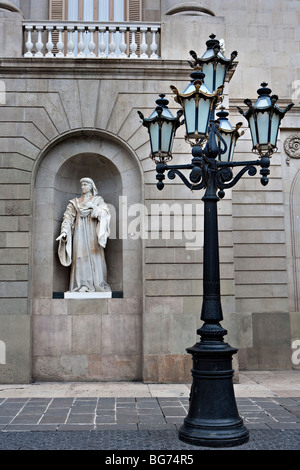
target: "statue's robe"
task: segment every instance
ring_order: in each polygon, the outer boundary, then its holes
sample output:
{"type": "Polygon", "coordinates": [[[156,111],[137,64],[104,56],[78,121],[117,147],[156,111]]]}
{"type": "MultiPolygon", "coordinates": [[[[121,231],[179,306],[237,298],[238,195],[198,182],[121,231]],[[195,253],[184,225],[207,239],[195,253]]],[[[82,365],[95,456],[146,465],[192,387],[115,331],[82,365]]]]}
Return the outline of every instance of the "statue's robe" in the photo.
{"type": "Polygon", "coordinates": [[[70,281],[70,291],[101,292],[111,291],[110,287],[107,283],[107,269],[104,252],[109,234],[109,225],[111,216],[107,206],[101,196],[91,196],[88,202],[92,202],[96,207],[93,209],[86,207],[86,203],[78,198],[70,200],[63,217],[61,227],[61,231],[67,234],[66,240],[62,239],[59,241],[58,253],[60,261],[63,266],[71,266],[70,281]]]}

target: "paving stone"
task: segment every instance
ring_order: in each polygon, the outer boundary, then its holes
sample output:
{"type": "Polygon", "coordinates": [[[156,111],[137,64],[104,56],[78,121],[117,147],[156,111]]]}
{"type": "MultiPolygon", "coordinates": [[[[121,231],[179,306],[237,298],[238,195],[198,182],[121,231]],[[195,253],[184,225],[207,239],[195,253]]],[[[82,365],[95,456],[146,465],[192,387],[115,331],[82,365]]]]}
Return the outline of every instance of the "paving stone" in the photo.
{"type": "Polygon", "coordinates": [[[75,414],[95,414],[96,408],[94,407],[83,406],[79,406],[75,407],[73,405],[70,409],[70,413],[75,414]]]}
{"type": "Polygon", "coordinates": [[[133,397],[117,397],[116,400],[117,405],[119,403],[136,403],[136,399],[133,397]]]}
{"type": "Polygon", "coordinates": [[[65,415],[67,416],[70,410],[70,408],[62,407],[54,407],[50,408],[50,406],[46,411],[45,415],[65,415]]]}
{"type": "Polygon", "coordinates": [[[75,415],[69,415],[68,419],[66,424],[75,424],[73,423],[82,424],[92,424],[94,421],[94,415],[90,414],[77,414],[75,415]]]}
{"type": "Polygon", "coordinates": [[[115,417],[113,416],[108,415],[104,415],[102,416],[97,416],[96,419],[96,424],[107,423],[115,423],[115,417]]]}
{"type": "Polygon", "coordinates": [[[163,412],[166,417],[171,416],[186,416],[186,411],[181,407],[171,407],[165,408],[164,406],[163,411],[163,412]]]}
{"type": "MultiPolygon", "coordinates": [[[[199,448],[194,446],[183,447],[185,444],[178,440],[178,430],[182,424],[188,407],[187,400],[184,408],[182,399],[164,398],[159,399],[145,398],[117,399],[113,398],[71,399],[26,399],[21,401],[5,400],[0,403],[0,449],[19,448],[51,449],[56,447],[63,449],[73,448],[84,449],[96,448],[121,449],[177,449],[199,448]],[[22,442],[19,438],[20,433],[25,438],[22,442]],[[14,440],[8,440],[7,435],[13,436],[14,440]],[[167,447],[160,447],[164,442],[167,447]],[[117,435],[120,440],[117,445],[117,435]],[[112,440],[108,441],[110,435],[112,440]]],[[[262,400],[258,398],[239,400],[239,411],[250,433],[250,442],[237,448],[253,449],[300,449],[300,420],[299,415],[300,407],[297,399],[285,399],[280,404],[276,397],[262,400]]]]}
{"type": "Polygon", "coordinates": [[[38,415],[42,415],[46,410],[47,409],[43,406],[44,407],[32,407],[26,406],[20,411],[20,415],[24,414],[28,415],[29,414],[34,415],[32,414],[38,415]]]}
{"type": "Polygon", "coordinates": [[[135,402],[117,402],[116,404],[116,408],[118,409],[127,408],[131,408],[136,409],[137,407],[135,402]]]}
{"type": "Polygon", "coordinates": [[[21,424],[19,423],[26,424],[36,424],[39,422],[41,415],[18,415],[10,422],[13,424],[21,424]]]}
{"type": "Polygon", "coordinates": [[[64,398],[56,397],[58,398],[53,398],[53,400],[51,402],[50,406],[61,406],[63,407],[72,405],[75,399],[72,397],[68,397],[64,398]]]}
{"type": "Polygon", "coordinates": [[[58,424],[65,423],[66,419],[66,416],[50,415],[44,415],[40,420],[38,424],[49,424],[54,423],[58,424]]]}
{"type": "Polygon", "coordinates": [[[8,416],[0,416],[0,422],[1,426],[3,424],[7,424],[11,422],[13,418],[14,417],[8,416]]]}

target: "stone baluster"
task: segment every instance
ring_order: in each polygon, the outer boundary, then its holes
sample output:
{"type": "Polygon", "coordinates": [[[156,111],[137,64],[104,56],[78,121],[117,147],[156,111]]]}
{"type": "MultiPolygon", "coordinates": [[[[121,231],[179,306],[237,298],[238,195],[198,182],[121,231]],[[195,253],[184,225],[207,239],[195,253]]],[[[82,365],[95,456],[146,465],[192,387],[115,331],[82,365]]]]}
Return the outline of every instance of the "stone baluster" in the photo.
{"type": "Polygon", "coordinates": [[[42,53],[43,47],[42,36],[42,32],[44,28],[43,26],[38,25],[37,24],[36,29],[38,33],[38,41],[37,41],[35,46],[37,51],[35,54],[35,56],[36,58],[43,57],[43,51],[42,53]]]}
{"type": "Polygon", "coordinates": [[[138,54],[141,59],[158,59],[158,45],[157,34],[160,30],[155,24],[146,26],[138,25],[126,26],[125,23],[107,25],[103,23],[100,25],[89,23],[85,24],[81,23],[70,23],[64,24],[61,22],[56,23],[47,22],[44,25],[40,23],[36,25],[32,23],[24,25],[24,32],[26,40],[25,46],[24,57],[38,57],[56,58],[65,57],[72,58],[76,56],[79,58],[94,58],[98,56],[100,58],[138,58],[138,54]],[[138,46],[136,38],[137,31],[139,31],[141,44],[138,46]],[[78,39],[76,34],[76,40],[73,34],[78,31],[78,39]],[[58,32],[58,40],[56,35],[52,31],[58,32]],[[67,31],[65,41],[64,31],[67,31]],[[150,43],[150,33],[152,38],[152,43],[150,43]],[[37,38],[32,32],[37,33],[37,38]]]}
{"type": "Polygon", "coordinates": [[[32,48],[33,50],[33,43],[31,38],[31,34],[33,30],[33,26],[29,25],[27,25],[26,24],[25,29],[27,32],[27,40],[25,44],[27,51],[24,55],[24,57],[33,57],[32,48]]]}
{"type": "Polygon", "coordinates": [[[158,55],[156,53],[158,46],[156,42],[156,34],[158,30],[158,28],[151,28],[152,36],[152,42],[150,46],[152,53],[150,56],[151,59],[157,59],[158,57],[158,55]]]}
{"type": "Polygon", "coordinates": [[[105,37],[106,27],[99,27],[100,38],[99,43],[99,58],[105,58],[106,56],[106,52],[105,54],[106,48],[106,44],[105,37]]]}
{"type": "Polygon", "coordinates": [[[60,58],[64,57],[64,51],[63,53],[64,45],[63,38],[62,34],[64,29],[64,26],[57,26],[56,28],[59,33],[59,37],[58,41],[56,45],[58,51],[56,55],[56,57],[60,58]]]}
{"type": "Polygon", "coordinates": [[[73,58],[75,57],[74,52],[75,44],[73,40],[73,36],[74,28],[73,26],[69,26],[67,27],[68,33],[67,52],[67,57],[73,58]]]}
{"type": "Polygon", "coordinates": [[[116,28],[114,27],[109,27],[109,31],[111,34],[111,39],[109,45],[109,58],[116,58],[117,56],[115,52],[116,48],[115,39],[114,34],[115,36],[116,28]]]}
{"type": "Polygon", "coordinates": [[[130,58],[138,58],[138,55],[136,54],[137,48],[137,44],[135,40],[135,33],[137,30],[137,28],[135,27],[130,27],[130,31],[132,36],[130,46],[130,52],[131,50],[130,58]]]}
{"type": "Polygon", "coordinates": [[[94,41],[94,36],[95,28],[94,26],[90,26],[89,25],[88,30],[90,34],[90,40],[88,46],[89,51],[88,57],[96,57],[95,51],[96,45],[94,41]]]}
{"type": "Polygon", "coordinates": [[[84,54],[85,45],[83,37],[83,33],[85,30],[84,26],[78,26],[79,37],[78,44],[78,51],[77,58],[85,58],[85,52],[84,54]]]}
{"type": "Polygon", "coordinates": [[[146,41],[146,37],[147,27],[141,27],[140,30],[142,34],[142,40],[140,48],[141,48],[141,53],[140,58],[144,59],[148,59],[148,55],[146,53],[148,46],[146,41]]]}
{"type": "Polygon", "coordinates": [[[48,52],[46,53],[46,57],[50,58],[54,57],[54,55],[52,51],[54,47],[54,44],[52,40],[52,36],[53,26],[47,26],[46,29],[48,32],[48,41],[46,44],[46,48],[48,52]]]}
{"type": "Polygon", "coordinates": [[[128,58],[128,57],[126,53],[127,45],[125,41],[125,33],[127,28],[125,27],[120,27],[119,30],[121,34],[121,40],[119,45],[120,51],[120,58],[128,58]]]}

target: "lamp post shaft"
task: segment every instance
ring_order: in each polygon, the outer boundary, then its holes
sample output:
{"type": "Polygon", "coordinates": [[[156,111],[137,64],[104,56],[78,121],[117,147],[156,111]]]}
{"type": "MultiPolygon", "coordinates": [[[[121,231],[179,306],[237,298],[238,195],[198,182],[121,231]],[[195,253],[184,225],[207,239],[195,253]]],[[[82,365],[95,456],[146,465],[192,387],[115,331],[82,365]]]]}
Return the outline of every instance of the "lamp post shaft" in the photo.
{"type": "Polygon", "coordinates": [[[204,197],[202,199],[204,203],[204,236],[203,269],[203,300],[201,318],[204,322],[220,322],[223,318],[222,309],[221,305],[220,286],[219,257],[218,226],[217,203],[220,200],[216,194],[215,181],[215,175],[213,169],[210,174],[210,178],[206,190],[204,197]]]}
{"type": "Polygon", "coordinates": [[[218,225],[217,204],[219,199],[216,193],[214,164],[211,159],[212,166],[211,171],[207,172],[207,185],[205,194],[203,198],[204,206],[204,247],[203,270],[203,300],[201,318],[204,324],[197,332],[202,340],[186,350],[193,356],[192,376],[193,380],[191,389],[189,411],[179,431],[179,437],[182,441],[199,446],[224,447],[240,445],[248,441],[249,433],[239,415],[235,399],[233,384],[232,356],[238,351],[223,341],[223,337],[228,333],[219,323],[223,318],[221,303],[219,264],[218,225]]]}

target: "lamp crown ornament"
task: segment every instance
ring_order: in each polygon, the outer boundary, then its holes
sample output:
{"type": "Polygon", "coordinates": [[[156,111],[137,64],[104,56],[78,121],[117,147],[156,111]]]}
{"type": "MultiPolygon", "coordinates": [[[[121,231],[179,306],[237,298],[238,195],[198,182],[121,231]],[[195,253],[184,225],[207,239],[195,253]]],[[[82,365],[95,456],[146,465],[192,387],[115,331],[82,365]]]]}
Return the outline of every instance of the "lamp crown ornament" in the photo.
{"type": "Polygon", "coordinates": [[[158,99],[156,100],[156,104],[159,106],[163,107],[167,107],[169,103],[169,100],[165,98],[165,94],[160,94],[158,99]]]}
{"type": "Polygon", "coordinates": [[[269,88],[267,88],[268,83],[266,82],[262,82],[261,85],[261,89],[260,87],[257,91],[258,95],[270,95],[271,93],[271,89],[269,88]]]}
{"type": "Polygon", "coordinates": [[[206,42],[207,49],[219,49],[220,51],[220,44],[219,40],[216,39],[216,35],[212,33],[209,37],[209,41],[208,39],[206,42]]]}

